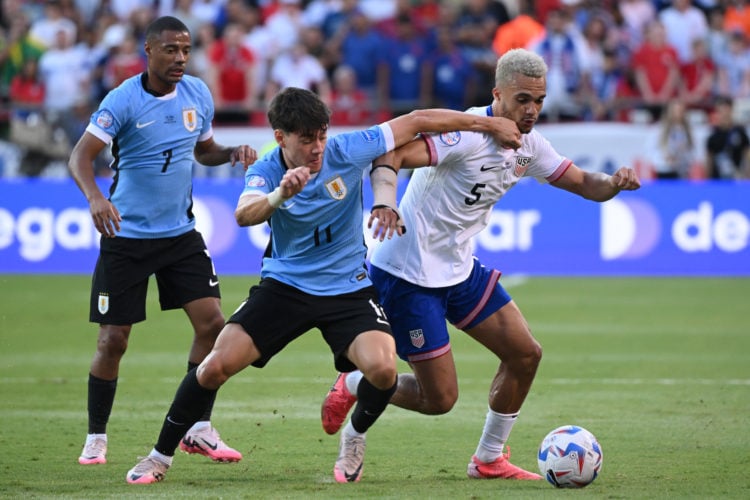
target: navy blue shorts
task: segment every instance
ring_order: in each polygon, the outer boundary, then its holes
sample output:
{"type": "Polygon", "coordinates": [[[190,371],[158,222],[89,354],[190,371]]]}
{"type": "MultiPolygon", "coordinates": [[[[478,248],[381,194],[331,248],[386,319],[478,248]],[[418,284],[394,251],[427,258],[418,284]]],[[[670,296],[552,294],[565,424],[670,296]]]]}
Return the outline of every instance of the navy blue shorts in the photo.
{"type": "Polygon", "coordinates": [[[409,362],[414,362],[436,358],[446,353],[450,348],[449,334],[446,319],[458,329],[466,330],[475,326],[511,301],[511,297],[499,282],[500,271],[485,268],[475,257],[472,272],[466,280],[453,286],[437,288],[428,288],[417,285],[396,277],[374,266],[371,266],[371,278],[379,292],[380,302],[386,311],[396,342],[397,352],[400,358],[409,362]]]}

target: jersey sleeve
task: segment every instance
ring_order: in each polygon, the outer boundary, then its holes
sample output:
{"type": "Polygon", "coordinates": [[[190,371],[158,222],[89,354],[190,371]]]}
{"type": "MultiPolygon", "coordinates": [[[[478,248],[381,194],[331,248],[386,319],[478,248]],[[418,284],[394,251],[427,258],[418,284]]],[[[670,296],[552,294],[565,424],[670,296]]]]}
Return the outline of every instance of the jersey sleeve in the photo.
{"type": "Polygon", "coordinates": [[[535,130],[534,130],[527,136],[528,144],[532,154],[532,160],[523,176],[534,177],[538,182],[543,183],[552,182],[560,178],[573,162],[570,159],[566,158],[558,153],[549,142],[548,140],[535,130]]]}
{"type": "Polygon", "coordinates": [[[91,116],[86,131],[92,134],[107,144],[111,142],[114,137],[116,137],[121,128],[128,122],[130,115],[130,106],[128,106],[129,99],[126,92],[127,86],[121,86],[108,93],[101,102],[98,108],[91,116]]]}

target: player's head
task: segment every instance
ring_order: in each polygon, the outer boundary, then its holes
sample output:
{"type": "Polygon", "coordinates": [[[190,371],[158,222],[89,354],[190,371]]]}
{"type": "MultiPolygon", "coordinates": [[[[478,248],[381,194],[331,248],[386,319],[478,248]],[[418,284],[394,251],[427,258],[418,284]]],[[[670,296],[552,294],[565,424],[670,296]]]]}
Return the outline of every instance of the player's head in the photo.
{"type": "Polygon", "coordinates": [[[314,172],[320,169],[324,149],[326,144],[331,112],[327,105],[314,92],[304,89],[292,87],[287,87],[280,91],[270,102],[268,112],[268,119],[273,129],[276,141],[282,149],[288,168],[306,165],[314,172]]]}
{"type": "Polygon", "coordinates": [[[493,106],[494,112],[498,115],[514,120],[522,133],[530,132],[537,120],[546,96],[546,77],[548,68],[542,57],[531,51],[524,49],[512,49],[504,54],[497,62],[495,74],[495,86],[492,91],[497,106],[493,106]]]}
{"type": "Polygon", "coordinates": [[[148,65],[149,85],[151,90],[162,93],[167,93],[172,91],[177,83],[182,79],[191,49],[191,37],[188,29],[183,22],[173,16],[163,16],[152,22],[146,29],[144,49],[148,58],[148,65]]]}

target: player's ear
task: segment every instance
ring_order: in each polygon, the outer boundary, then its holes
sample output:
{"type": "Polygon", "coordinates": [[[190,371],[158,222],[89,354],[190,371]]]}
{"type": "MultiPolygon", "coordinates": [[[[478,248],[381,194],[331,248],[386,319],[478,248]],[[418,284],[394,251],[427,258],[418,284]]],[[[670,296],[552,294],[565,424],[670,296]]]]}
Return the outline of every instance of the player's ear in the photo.
{"type": "Polygon", "coordinates": [[[274,129],[274,138],[277,143],[281,148],[285,147],[284,140],[284,134],[282,130],[278,129],[274,129]]]}

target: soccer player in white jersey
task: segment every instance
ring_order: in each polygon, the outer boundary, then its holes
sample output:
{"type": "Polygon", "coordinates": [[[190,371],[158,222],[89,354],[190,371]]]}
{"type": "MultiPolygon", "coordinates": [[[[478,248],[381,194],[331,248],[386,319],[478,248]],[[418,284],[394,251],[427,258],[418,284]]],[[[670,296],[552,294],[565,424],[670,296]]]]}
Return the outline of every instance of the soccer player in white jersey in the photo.
{"type": "MultiPolygon", "coordinates": [[[[240,227],[268,223],[271,228],[270,250],[263,259],[260,283],[250,289],[248,297],[230,317],[207,358],[183,379],[164,421],[154,450],[125,475],[129,483],[154,483],[163,479],[182,435],[198,419],[218,390],[229,378],[250,365],[261,369],[291,341],[317,327],[332,351],[336,368],[341,371],[359,369],[364,374],[355,390],[359,401],[343,431],[333,472],[336,482],[358,482],[362,474],[366,432],[379,417],[396,389],[397,377],[395,342],[366,270],[366,247],[362,231],[363,211],[362,189],[363,175],[377,157],[412,140],[419,131],[475,130],[488,131],[512,148],[520,145],[520,132],[511,120],[477,116],[450,110],[419,110],[365,130],[341,134],[328,139],[330,110],[313,91],[288,87],[273,97],[267,114],[278,145],[246,171],[245,184],[234,214],[240,227]]],[[[370,223],[378,221],[373,235],[381,239],[401,232],[396,205],[396,171],[378,168],[371,176],[375,202],[370,223]]]]}
{"type": "MultiPolygon", "coordinates": [[[[146,29],[145,50],[148,60],[147,71],[125,81],[104,98],[72,153],[68,166],[77,184],[88,200],[93,221],[101,236],[100,252],[92,282],[89,320],[99,324],[97,347],[90,369],[88,384],[88,435],[78,462],[85,465],[106,463],[107,439],[106,428],[113,405],[121,358],[125,353],[133,324],[144,320],[149,276],[156,274],[162,310],[183,308],[195,332],[188,358],[188,370],[198,365],[210,351],[224,323],[217,276],[202,236],[196,230],[192,207],[192,175],[194,159],[208,167],[229,163],[247,166],[256,159],[257,153],[246,145],[235,148],[221,146],[214,141],[212,125],[214,106],[209,90],[201,80],[183,73],[191,48],[191,37],[185,25],[175,17],[161,17],[146,29]],[[93,161],[108,144],[112,150],[114,176],[107,199],[95,181],[93,161]]],[[[210,423],[211,408],[210,404],[198,422],[185,436],[180,448],[189,453],[199,453],[219,462],[239,461],[243,455],[225,444],[210,423]]]]}
{"type": "MultiPolygon", "coordinates": [[[[398,387],[390,403],[425,414],[447,413],[457,401],[459,386],[445,319],[493,352],[501,361],[489,392],[489,410],[478,446],[467,467],[469,478],[542,479],[539,475],[511,464],[503,449],[534,378],[543,351],[518,307],[499,282],[500,272],[483,266],[471,253],[471,238],[487,226],[492,207],[525,175],[600,203],[614,197],[622,190],[638,190],[640,183],[633,169],[623,167],[611,175],[583,171],[555,150],[534,128],[546,94],[546,64],[537,54],[523,49],[508,51],[497,63],[492,105],[468,110],[472,114],[507,117],[515,122],[523,135],[520,149],[505,149],[484,134],[460,132],[424,135],[375,161],[375,170],[425,166],[414,171],[399,207],[408,231],[403,236],[382,242],[373,250],[371,276],[392,327],[399,356],[409,363],[414,373],[399,374],[398,387]]],[[[356,372],[340,373],[322,404],[322,424],[328,434],[336,433],[357,396],[352,391],[362,374],[356,372]]]]}

